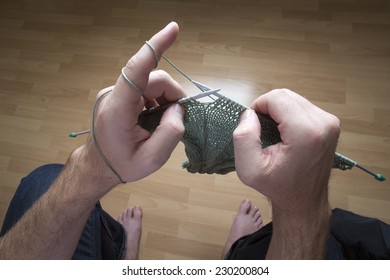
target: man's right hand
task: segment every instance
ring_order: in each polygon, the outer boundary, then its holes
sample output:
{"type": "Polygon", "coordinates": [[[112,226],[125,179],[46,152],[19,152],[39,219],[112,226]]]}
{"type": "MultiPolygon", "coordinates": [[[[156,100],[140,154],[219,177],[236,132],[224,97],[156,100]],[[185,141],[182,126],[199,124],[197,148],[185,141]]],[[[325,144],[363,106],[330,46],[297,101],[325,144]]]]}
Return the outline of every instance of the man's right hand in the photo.
{"type": "MultiPolygon", "coordinates": [[[[255,189],[269,198],[272,202],[274,226],[274,230],[282,229],[284,235],[296,234],[295,230],[309,227],[318,229],[328,227],[330,219],[330,210],[327,190],[331,167],[340,131],[340,122],[336,117],[320,109],[301,96],[289,90],[281,89],[272,91],[261,96],[253,102],[251,106],[254,110],[248,110],[242,114],[240,123],[234,132],[235,163],[238,176],[243,183],[255,189]],[[260,135],[261,128],[255,111],[269,116],[277,122],[282,141],[275,145],[262,149],[260,135]]],[[[316,256],[305,255],[310,258],[318,258],[316,256]]]]}

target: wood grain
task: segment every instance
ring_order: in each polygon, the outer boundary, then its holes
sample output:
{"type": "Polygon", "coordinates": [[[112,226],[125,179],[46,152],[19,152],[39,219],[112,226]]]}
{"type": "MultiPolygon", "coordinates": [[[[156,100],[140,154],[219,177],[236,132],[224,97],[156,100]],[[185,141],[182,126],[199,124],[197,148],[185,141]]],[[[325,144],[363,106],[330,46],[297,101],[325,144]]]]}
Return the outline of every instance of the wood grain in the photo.
{"type": "MultiPolygon", "coordinates": [[[[248,105],[258,96],[274,88],[290,88],[341,119],[342,127],[338,151],[385,175],[390,176],[390,0],[371,1],[317,0],[278,1],[250,0],[239,1],[201,0],[173,1],[145,0],[132,1],[112,0],[61,1],[57,0],[2,0],[0,6],[0,221],[2,222],[10,200],[21,178],[38,166],[47,163],[64,162],[71,151],[83,143],[86,138],[68,139],[68,132],[90,128],[92,103],[99,89],[115,83],[121,68],[131,55],[141,47],[144,41],[173,19],[180,24],[181,31],[178,40],[166,55],[193,78],[214,87],[220,87],[228,97],[248,105]]],[[[127,206],[140,205],[144,211],[140,259],[215,259],[219,257],[235,214],[241,201],[247,197],[258,205],[266,223],[272,220],[270,204],[266,198],[241,184],[234,172],[225,176],[193,175],[181,169],[181,163],[187,159],[181,143],[166,165],[157,172],[141,181],[116,188],[102,199],[103,207],[116,218],[127,206]]],[[[330,183],[330,199],[332,206],[346,209],[390,222],[390,186],[388,181],[380,183],[358,170],[348,171],[333,171],[330,183]]],[[[183,85],[190,95],[198,91],[163,61],[159,68],[166,70],[183,85]]]]}

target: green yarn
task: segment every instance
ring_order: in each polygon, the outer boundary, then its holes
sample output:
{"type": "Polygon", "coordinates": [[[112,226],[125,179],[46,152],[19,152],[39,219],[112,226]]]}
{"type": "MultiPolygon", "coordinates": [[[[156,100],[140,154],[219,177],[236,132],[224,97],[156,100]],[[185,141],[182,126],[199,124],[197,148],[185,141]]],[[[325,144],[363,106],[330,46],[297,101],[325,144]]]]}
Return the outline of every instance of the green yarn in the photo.
{"type": "MultiPolygon", "coordinates": [[[[204,103],[191,99],[183,103],[179,102],[185,108],[185,114],[184,121],[185,131],[182,141],[185,146],[185,150],[188,160],[182,164],[190,173],[225,174],[235,170],[234,157],[234,150],[232,134],[239,122],[240,114],[247,108],[225,97],[222,97],[212,102],[204,103]]],[[[277,128],[277,123],[267,116],[258,113],[258,117],[261,124],[261,139],[263,148],[277,143],[281,141],[280,134],[277,128]]],[[[139,125],[152,133],[159,124],[164,111],[168,108],[170,104],[166,104],[142,112],[139,117],[139,125]]],[[[344,159],[336,153],[333,164],[333,168],[346,169],[351,169],[354,165],[344,159]]]]}

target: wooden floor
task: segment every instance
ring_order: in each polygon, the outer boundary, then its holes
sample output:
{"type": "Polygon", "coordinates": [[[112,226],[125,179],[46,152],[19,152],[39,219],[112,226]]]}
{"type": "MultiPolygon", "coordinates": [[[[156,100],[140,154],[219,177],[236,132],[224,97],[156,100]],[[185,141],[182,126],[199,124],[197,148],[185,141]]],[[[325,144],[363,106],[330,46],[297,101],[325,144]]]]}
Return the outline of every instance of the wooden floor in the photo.
{"type": "MultiPolygon", "coordinates": [[[[390,176],[390,1],[312,0],[283,1],[249,0],[172,0],[168,1],[148,0],[131,1],[119,0],[34,0],[1,0],[0,6],[0,224],[21,178],[36,167],[45,163],[64,162],[71,151],[83,143],[86,138],[72,139],[67,137],[68,132],[90,128],[92,102],[99,89],[114,83],[127,59],[153,34],[173,19],[180,24],[181,32],[175,44],[166,55],[196,80],[223,89],[224,94],[247,105],[258,96],[274,88],[287,87],[303,95],[317,105],[338,116],[343,123],[338,151],[385,175],[390,176]]],[[[116,188],[102,200],[104,208],[115,217],[129,205],[143,206],[144,214],[140,259],[215,259],[219,256],[239,204],[244,198],[248,198],[258,205],[266,222],[271,220],[269,203],[266,198],[241,184],[234,173],[224,176],[192,175],[181,169],[181,163],[187,159],[181,144],[166,165],[155,174],[139,182],[116,188]]],[[[390,184],[378,182],[359,170],[334,171],[330,183],[330,198],[332,206],[346,209],[390,222],[390,184]]],[[[162,62],[160,66],[181,82],[190,95],[198,91],[172,69],[162,62]]]]}

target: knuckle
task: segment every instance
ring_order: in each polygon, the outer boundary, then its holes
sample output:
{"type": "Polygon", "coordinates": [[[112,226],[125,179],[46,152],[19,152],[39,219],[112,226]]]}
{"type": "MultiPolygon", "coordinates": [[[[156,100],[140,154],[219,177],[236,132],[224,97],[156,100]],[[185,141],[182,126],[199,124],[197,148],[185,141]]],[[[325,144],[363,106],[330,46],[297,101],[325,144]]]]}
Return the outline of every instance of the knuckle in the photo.
{"type": "Polygon", "coordinates": [[[340,121],[336,116],[332,115],[330,115],[330,117],[328,125],[328,130],[329,138],[336,140],[337,140],[340,134],[341,130],[341,126],[340,121]]]}
{"type": "Polygon", "coordinates": [[[143,75],[149,75],[149,73],[136,53],[135,55],[131,57],[128,61],[126,65],[126,70],[127,68],[130,73],[139,73],[143,75]]]}
{"type": "Polygon", "coordinates": [[[159,169],[166,163],[167,159],[168,158],[165,158],[160,155],[155,154],[151,159],[149,163],[149,167],[153,170],[153,172],[158,170],[159,169]]]}
{"type": "Polygon", "coordinates": [[[335,116],[331,114],[327,113],[325,118],[323,118],[323,130],[325,135],[328,136],[338,135],[340,132],[340,120],[335,116]]]}
{"type": "Polygon", "coordinates": [[[247,132],[244,130],[239,126],[233,131],[233,139],[235,140],[239,140],[245,137],[246,134],[247,136],[247,132]]]}
{"type": "Polygon", "coordinates": [[[241,124],[236,127],[236,128],[233,132],[233,139],[236,141],[240,141],[244,139],[247,139],[252,133],[251,129],[250,127],[246,125],[241,124]]]}
{"type": "Polygon", "coordinates": [[[284,96],[288,95],[295,94],[294,92],[287,88],[278,88],[280,89],[275,89],[271,91],[271,93],[279,95],[284,95],[284,96]]]}
{"type": "Polygon", "coordinates": [[[129,59],[126,65],[126,68],[130,71],[135,71],[133,70],[137,69],[137,65],[139,64],[138,61],[137,56],[135,55],[131,57],[130,60],[129,59]]]}
{"type": "Polygon", "coordinates": [[[325,120],[324,121],[322,125],[323,126],[319,126],[314,124],[313,125],[310,129],[310,137],[308,137],[307,142],[308,144],[313,145],[317,145],[319,146],[326,145],[335,141],[337,141],[338,138],[340,133],[340,122],[338,118],[333,116],[332,116],[325,120]]]}
{"type": "Polygon", "coordinates": [[[168,139],[180,139],[183,135],[185,131],[185,129],[182,117],[178,113],[173,110],[175,110],[173,106],[171,106],[164,114],[158,127],[157,128],[164,137],[168,139]]]}
{"type": "Polygon", "coordinates": [[[330,115],[329,125],[332,130],[333,131],[339,133],[340,133],[341,127],[341,123],[339,118],[333,115],[330,115]]]}
{"type": "Polygon", "coordinates": [[[169,126],[170,130],[176,135],[180,137],[184,135],[185,129],[184,125],[183,124],[183,123],[176,121],[178,122],[171,123],[169,126]]]}
{"type": "Polygon", "coordinates": [[[166,71],[162,70],[156,70],[152,72],[154,73],[153,74],[157,80],[166,80],[171,78],[171,77],[166,71]]]}
{"type": "Polygon", "coordinates": [[[302,127],[302,136],[304,134],[305,144],[311,146],[311,147],[324,145],[338,139],[340,132],[340,120],[335,116],[324,111],[319,114],[315,115],[311,118],[307,119],[308,121],[302,127]]]}

